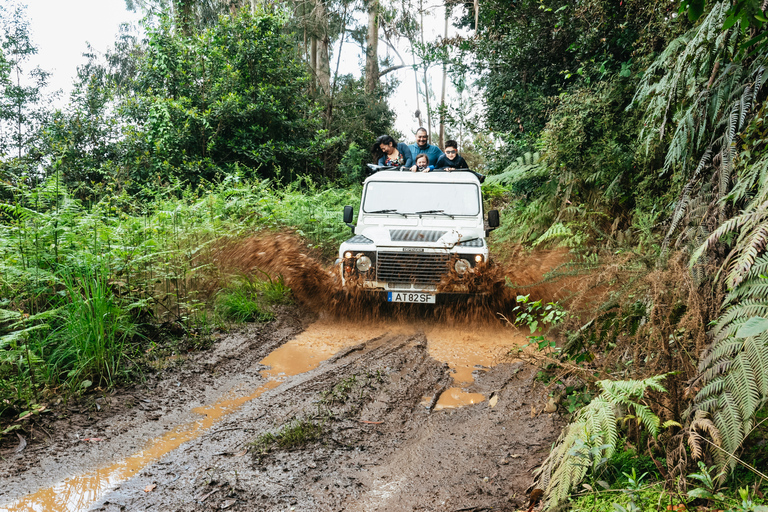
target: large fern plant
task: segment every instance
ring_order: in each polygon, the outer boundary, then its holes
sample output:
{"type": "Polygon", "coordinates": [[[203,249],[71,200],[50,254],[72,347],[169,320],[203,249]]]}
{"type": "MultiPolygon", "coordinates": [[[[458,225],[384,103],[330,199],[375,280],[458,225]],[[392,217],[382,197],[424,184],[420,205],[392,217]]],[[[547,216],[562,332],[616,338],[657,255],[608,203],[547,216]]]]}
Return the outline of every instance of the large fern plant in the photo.
{"type": "Polygon", "coordinates": [[[599,381],[598,385],[603,389],[602,393],[579,411],[574,421],[565,428],[542,466],[536,471],[537,479],[536,486],[544,491],[545,509],[553,508],[566,501],[569,495],[590,472],[596,472],[615,452],[619,435],[616,421],[631,412],[637,419],[653,436],[657,436],[660,426],[660,420],[647,405],[642,402],[647,390],[666,391],[661,382],[666,376],[662,375],[640,380],[613,381],[607,380],[599,381]]]}
{"type": "Polygon", "coordinates": [[[733,468],[737,460],[733,457],[753,428],[756,413],[768,403],[768,319],[768,280],[764,277],[768,272],[768,254],[757,258],[746,274],[746,278],[733,288],[725,299],[726,309],[712,330],[714,340],[700,360],[698,377],[693,383],[693,389],[698,390],[693,403],[687,414],[691,423],[696,423],[709,418],[717,429],[707,429],[707,436],[697,435],[694,428],[690,429],[693,434],[689,440],[695,458],[699,458],[708,450],[720,464],[733,468]],[[710,437],[708,445],[703,441],[710,437]]]}
{"type": "Polygon", "coordinates": [[[731,191],[739,148],[739,134],[751,120],[767,77],[765,72],[768,56],[760,55],[748,60],[733,60],[745,36],[738,23],[723,31],[723,24],[731,2],[716,2],[712,9],[699,25],[671,43],[645,73],[636,93],[633,106],[646,105],[646,112],[641,139],[649,150],[659,142],[668,142],[661,174],[683,185],[670,220],[663,247],[667,248],[677,234],[677,241],[699,244],[726,216],[724,199],[731,191]]]}

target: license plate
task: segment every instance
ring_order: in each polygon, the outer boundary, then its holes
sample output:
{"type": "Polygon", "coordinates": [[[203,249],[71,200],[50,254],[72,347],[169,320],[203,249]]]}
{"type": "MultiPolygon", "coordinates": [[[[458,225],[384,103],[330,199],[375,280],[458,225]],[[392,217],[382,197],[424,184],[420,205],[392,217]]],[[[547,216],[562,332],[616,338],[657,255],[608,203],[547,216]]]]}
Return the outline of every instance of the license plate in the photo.
{"type": "Polygon", "coordinates": [[[432,304],[436,303],[436,298],[435,294],[423,293],[395,292],[388,292],[388,296],[387,301],[390,302],[422,303],[427,303],[432,304]]]}

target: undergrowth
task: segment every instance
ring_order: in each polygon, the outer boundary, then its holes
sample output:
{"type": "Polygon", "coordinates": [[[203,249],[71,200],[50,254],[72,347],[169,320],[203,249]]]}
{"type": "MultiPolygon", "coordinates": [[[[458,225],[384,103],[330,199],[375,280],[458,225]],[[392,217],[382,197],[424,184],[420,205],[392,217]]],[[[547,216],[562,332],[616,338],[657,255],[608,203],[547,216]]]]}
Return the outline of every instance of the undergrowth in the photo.
{"type": "Polygon", "coordinates": [[[347,189],[323,187],[306,177],[283,187],[266,180],[249,181],[233,174],[218,184],[204,184],[194,189],[178,183],[146,192],[141,203],[117,188],[94,204],[86,204],[70,196],[55,174],[37,186],[3,184],[10,200],[3,203],[0,233],[0,424],[17,418],[49,392],[68,394],[98,387],[111,387],[131,377],[141,360],[160,352],[153,337],[169,335],[186,340],[179,349],[187,350],[209,346],[213,329],[223,328],[227,321],[265,321],[274,317],[269,305],[290,303],[292,294],[282,278],[258,271],[250,276],[223,276],[214,259],[219,245],[261,230],[293,230],[321,254],[330,255],[348,234],[341,221],[343,206],[352,203],[359,191],[353,186],[347,189]]]}

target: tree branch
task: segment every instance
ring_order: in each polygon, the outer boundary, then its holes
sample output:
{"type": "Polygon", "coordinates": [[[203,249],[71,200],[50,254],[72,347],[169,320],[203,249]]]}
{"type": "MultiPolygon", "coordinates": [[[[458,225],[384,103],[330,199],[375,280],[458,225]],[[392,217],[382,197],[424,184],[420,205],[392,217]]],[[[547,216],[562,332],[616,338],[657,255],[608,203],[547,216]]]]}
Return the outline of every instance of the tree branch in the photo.
{"type": "Polygon", "coordinates": [[[380,78],[384,75],[390,72],[398,70],[409,66],[405,64],[401,64],[401,65],[392,66],[383,70],[380,71],[378,76],[380,78]]]}

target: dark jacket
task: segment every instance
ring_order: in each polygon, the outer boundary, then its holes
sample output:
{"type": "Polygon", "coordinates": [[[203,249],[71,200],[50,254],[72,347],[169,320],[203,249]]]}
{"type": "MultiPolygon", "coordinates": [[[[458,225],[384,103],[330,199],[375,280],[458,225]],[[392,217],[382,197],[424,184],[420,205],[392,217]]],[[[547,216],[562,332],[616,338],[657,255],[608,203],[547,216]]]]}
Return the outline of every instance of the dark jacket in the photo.
{"type": "Polygon", "coordinates": [[[469,169],[468,165],[464,159],[459,154],[452,160],[448,159],[447,155],[442,155],[435,165],[435,169],[442,169],[450,167],[456,169],[469,169]]]}
{"type": "MultiPolygon", "coordinates": [[[[414,161],[410,151],[406,144],[401,142],[397,144],[397,149],[401,156],[401,166],[410,167],[414,166],[414,161]]],[[[384,166],[388,155],[383,155],[378,161],[378,165],[384,166]]]]}

